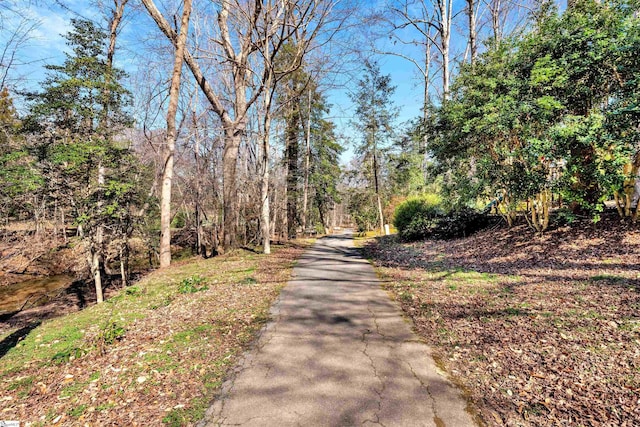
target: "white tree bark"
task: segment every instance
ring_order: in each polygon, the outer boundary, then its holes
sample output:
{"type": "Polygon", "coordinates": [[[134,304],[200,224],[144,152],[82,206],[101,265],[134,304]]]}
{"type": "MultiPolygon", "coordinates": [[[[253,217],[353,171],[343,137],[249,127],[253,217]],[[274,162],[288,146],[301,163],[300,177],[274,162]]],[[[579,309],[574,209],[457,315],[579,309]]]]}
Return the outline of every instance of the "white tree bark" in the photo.
{"type": "MultiPolygon", "coordinates": [[[[175,44],[174,60],[169,97],[169,102],[166,119],[167,125],[167,131],[165,143],[164,163],[162,176],[161,197],[160,207],[161,211],[160,268],[169,266],[171,262],[171,197],[173,178],[175,145],[177,136],[176,125],[176,118],[182,68],[186,50],[186,42],[192,5],[191,0],[184,0],[180,31],[175,44]]],[[[141,0],[149,12],[153,17],[155,7],[152,0],[141,0]]]]}

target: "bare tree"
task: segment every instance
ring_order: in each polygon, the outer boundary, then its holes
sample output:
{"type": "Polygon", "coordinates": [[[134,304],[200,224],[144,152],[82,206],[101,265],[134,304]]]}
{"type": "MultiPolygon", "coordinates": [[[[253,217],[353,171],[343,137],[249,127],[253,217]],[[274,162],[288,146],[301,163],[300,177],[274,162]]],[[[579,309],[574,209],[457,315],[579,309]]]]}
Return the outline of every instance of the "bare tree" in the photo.
{"type": "MultiPolygon", "coordinates": [[[[184,59],[209,103],[211,108],[219,118],[222,124],[224,135],[223,164],[224,234],[223,243],[225,249],[238,247],[239,197],[239,189],[237,179],[237,160],[242,139],[247,129],[249,118],[249,111],[263,95],[269,81],[268,72],[256,73],[256,69],[252,68],[252,59],[259,54],[261,46],[271,45],[276,39],[281,39],[283,34],[291,34],[289,26],[295,16],[296,28],[306,28],[306,32],[316,32],[323,24],[322,17],[328,16],[335,2],[331,1],[295,0],[283,0],[266,3],[260,0],[243,1],[239,0],[220,0],[217,4],[216,32],[211,38],[216,49],[211,56],[216,58],[221,68],[221,81],[228,77],[229,87],[228,95],[224,92],[224,88],[214,87],[205,76],[200,63],[201,59],[193,56],[189,49],[185,50],[184,59]],[[285,12],[290,15],[284,20],[285,12]]],[[[173,44],[177,46],[177,35],[165,17],[159,11],[151,0],[143,0],[150,14],[158,26],[173,44]]],[[[264,59],[264,52],[260,54],[264,59]]]]}
{"type": "MultiPolygon", "coordinates": [[[[420,72],[425,84],[425,106],[430,92],[426,88],[430,84],[428,71],[433,63],[431,47],[436,50],[441,69],[442,86],[441,91],[443,99],[448,99],[452,74],[451,60],[453,56],[451,42],[453,21],[459,13],[465,13],[467,20],[465,27],[468,32],[467,48],[464,57],[469,57],[472,64],[477,60],[482,40],[488,37],[497,42],[507,33],[519,30],[526,21],[521,11],[528,9],[525,2],[516,2],[512,0],[465,0],[466,5],[463,10],[454,10],[453,0],[405,0],[390,2],[386,8],[373,17],[377,20],[385,23],[390,32],[383,35],[393,42],[392,48],[376,51],[380,53],[400,57],[414,64],[420,72]],[[418,58],[413,52],[407,53],[397,46],[421,47],[425,54],[424,58],[418,58]]],[[[428,114],[425,109],[425,120],[428,114]]],[[[379,33],[378,38],[384,34],[379,33]]]]}
{"type": "Polygon", "coordinates": [[[474,64],[477,58],[478,52],[478,30],[477,32],[478,24],[478,14],[479,2],[476,0],[466,0],[466,12],[468,20],[468,30],[469,34],[468,38],[470,53],[470,60],[471,64],[474,64]]]}
{"type": "MultiPolygon", "coordinates": [[[[32,32],[37,28],[38,24],[23,17],[16,27],[8,31],[9,35],[0,48],[0,89],[4,88],[11,82],[19,80],[16,76],[12,76],[13,70],[23,64],[19,57],[20,51],[26,46],[32,32]]],[[[0,29],[5,30],[0,27],[0,29]]]]}
{"type": "Polygon", "coordinates": [[[13,90],[15,85],[20,84],[22,77],[19,70],[22,66],[28,65],[30,62],[25,60],[22,54],[27,47],[34,31],[38,28],[40,24],[37,20],[30,18],[23,8],[28,8],[31,2],[26,2],[14,0],[5,0],[0,2],[0,91],[8,86],[13,90]]]}
{"type": "MultiPolygon", "coordinates": [[[[273,96],[282,80],[302,67],[304,58],[314,46],[315,42],[328,20],[335,1],[316,2],[310,1],[289,1],[282,4],[286,7],[282,14],[282,22],[273,22],[272,27],[280,29],[275,35],[263,40],[271,42],[262,44],[260,48],[264,60],[263,83],[265,81],[263,135],[263,170],[261,186],[261,197],[262,203],[261,218],[264,253],[270,253],[271,223],[269,201],[269,144],[273,96]],[[282,55],[285,46],[289,47],[283,60],[278,58],[282,55]]],[[[280,103],[281,108],[298,99],[302,92],[309,84],[308,78],[301,88],[291,95],[289,99],[282,99],[280,103]]],[[[340,26],[340,24],[325,35],[323,43],[327,43],[340,26]]]]}
{"type": "MultiPolygon", "coordinates": [[[[165,153],[162,178],[161,201],[161,229],[160,252],[160,268],[170,266],[171,258],[171,197],[173,177],[175,146],[177,136],[176,125],[176,117],[178,105],[178,99],[180,92],[180,83],[182,68],[186,50],[186,44],[192,4],[191,0],[183,0],[183,10],[179,33],[174,43],[175,48],[174,59],[166,121],[167,125],[165,153]]],[[[152,17],[158,13],[152,0],[141,0],[152,17]]]]}
{"type": "MultiPolygon", "coordinates": [[[[441,64],[442,92],[443,99],[448,99],[451,74],[451,35],[453,15],[453,0],[404,0],[397,2],[392,2],[386,7],[392,13],[388,16],[386,10],[377,15],[377,19],[384,21],[391,27],[390,37],[394,44],[417,46],[423,47],[424,57],[419,59],[395,49],[389,49],[379,52],[400,57],[414,64],[420,72],[424,80],[424,100],[426,108],[428,102],[432,59],[432,46],[439,55],[441,64]]],[[[425,115],[429,113],[425,107],[425,115]]]]}
{"type": "Polygon", "coordinates": [[[451,31],[453,15],[452,11],[453,5],[453,0],[435,0],[434,4],[435,8],[435,20],[430,23],[436,30],[438,34],[438,41],[434,44],[440,54],[442,62],[442,95],[444,100],[449,99],[449,92],[451,72],[450,67],[450,50],[451,31]]]}
{"type": "Polygon", "coordinates": [[[422,80],[423,94],[423,118],[427,120],[430,102],[431,76],[433,64],[433,47],[436,36],[434,28],[431,24],[434,18],[434,13],[429,3],[421,1],[406,1],[402,3],[393,2],[381,13],[377,13],[373,18],[375,22],[382,22],[390,31],[377,34],[377,38],[388,38],[392,44],[389,48],[379,49],[374,47],[374,51],[380,54],[396,56],[407,61],[413,65],[419,73],[422,80]],[[412,53],[404,51],[403,47],[414,48],[418,46],[423,53],[422,57],[417,58],[412,53]]]}
{"type": "MultiPolygon", "coordinates": [[[[392,2],[386,10],[376,15],[374,20],[383,22],[385,27],[391,30],[385,34],[393,44],[390,49],[375,49],[380,54],[396,56],[405,60],[414,65],[419,73],[422,80],[423,95],[422,118],[425,123],[428,121],[431,107],[431,97],[434,47],[438,41],[437,27],[435,23],[436,13],[431,2],[423,1],[407,0],[402,3],[392,2]],[[407,52],[401,47],[417,48],[421,49],[422,57],[417,57],[411,52],[407,52]]],[[[427,177],[428,153],[427,147],[429,143],[427,132],[422,139],[422,150],[424,154],[421,166],[423,176],[427,177]]]]}
{"type": "Polygon", "coordinates": [[[537,10],[536,2],[525,0],[521,1],[511,0],[480,0],[484,6],[483,11],[479,11],[478,16],[481,25],[490,27],[488,36],[494,44],[499,44],[504,37],[521,30],[526,27],[530,13],[537,10]]]}

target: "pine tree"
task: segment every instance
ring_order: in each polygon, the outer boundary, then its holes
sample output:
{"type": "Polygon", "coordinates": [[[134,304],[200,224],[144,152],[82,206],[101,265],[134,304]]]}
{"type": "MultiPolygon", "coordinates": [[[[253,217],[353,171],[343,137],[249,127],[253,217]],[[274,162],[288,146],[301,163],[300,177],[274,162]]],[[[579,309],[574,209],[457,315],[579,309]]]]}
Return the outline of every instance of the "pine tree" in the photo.
{"type": "Polygon", "coordinates": [[[49,74],[43,85],[43,92],[30,96],[34,100],[28,123],[35,141],[34,151],[37,155],[39,168],[46,184],[41,190],[41,196],[69,209],[86,244],[87,260],[95,283],[98,303],[102,301],[102,272],[104,268],[106,233],[121,235],[131,228],[127,206],[133,200],[135,187],[131,180],[131,170],[135,167],[126,146],[113,140],[116,133],[132,123],[126,109],[129,103],[129,93],[120,83],[124,73],[114,67],[107,56],[108,38],[107,33],[88,20],[72,19],[72,31],[66,35],[67,43],[71,49],[62,65],[48,65],[49,74]]]}
{"type": "Polygon", "coordinates": [[[360,135],[360,143],[356,145],[356,151],[366,161],[370,162],[371,168],[367,178],[373,187],[377,208],[380,231],[384,234],[384,222],[382,206],[381,169],[381,150],[385,148],[393,134],[393,123],[398,114],[391,98],[395,90],[389,75],[383,75],[377,63],[366,61],[365,66],[365,74],[358,82],[357,91],[350,97],[356,106],[355,120],[351,122],[360,135]]]}
{"type": "Polygon", "coordinates": [[[340,203],[340,196],[337,187],[341,174],[341,169],[339,164],[340,156],[344,149],[338,142],[335,133],[335,127],[333,123],[321,118],[319,118],[312,123],[312,134],[310,151],[311,163],[309,182],[314,192],[313,202],[315,206],[319,221],[325,229],[329,225],[327,216],[334,204],[340,203]]]}

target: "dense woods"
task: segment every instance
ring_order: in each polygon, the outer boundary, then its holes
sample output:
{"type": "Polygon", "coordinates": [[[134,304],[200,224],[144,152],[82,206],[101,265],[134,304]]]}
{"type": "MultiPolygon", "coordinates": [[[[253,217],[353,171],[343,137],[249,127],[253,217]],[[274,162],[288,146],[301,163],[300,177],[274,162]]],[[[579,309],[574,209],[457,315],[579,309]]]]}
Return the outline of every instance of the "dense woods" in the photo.
{"type": "MultiPolygon", "coordinates": [[[[534,231],[545,232],[555,217],[565,221],[588,217],[597,223],[607,205],[624,218],[637,219],[638,72],[639,30],[636,4],[631,1],[575,1],[566,6],[547,2],[523,4],[504,2],[393,1],[376,9],[335,1],[224,1],[201,4],[118,0],[110,4],[96,3],[96,19],[71,17],[63,60],[46,64],[46,75],[37,86],[21,86],[17,66],[5,60],[0,100],[2,130],[0,208],[6,232],[26,222],[34,234],[56,236],[64,242],[76,235],[99,296],[104,273],[128,283],[133,239],[137,253],[154,265],[169,266],[172,243],[201,256],[211,256],[242,246],[258,246],[268,254],[271,242],[353,223],[361,230],[380,230],[393,221],[397,206],[401,236],[419,238],[447,225],[455,236],[486,224],[483,214],[501,215],[509,225],[526,221],[534,231]],[[379,65],[390,57],[417,73],[421,100],[415,119],[400,124],[393,77],[379,65]],[[349,92],[354,110],[346,130],[330,119],[336,90],[349,92]],[[140,58],[123,48],[127,24],[143,27],[146,67],[136,63],[140,58]],[[344,151],[354,156],[341,166],[344,151]],[[347,40],[363,40],[357,48],[347,40]]],[[[14,36],[4,39],[6,57],[23,49],[37,23],[11,26],[20,4],[2,9],[3,21],[14,36]]]]}
{"type": "Polygon", "coordinates": [[[621,218],[630,216],[635,207],[634,186],[638,169],[636,157],[638,136],[637,105],[637,64],[638,40],[638,22],[634,8],[624,3],[577,2],[560,16],[554,8],[541,9],[529,33],[494,45],[473,64],[464,67],[453,86],[451,100],[442,106],[427,125],[436,173],[445,174],[443,188],[452,206],[468,204],[483,196],[486,200],[496,199],[496,209],[510,221],[520,212],[536,231],[548,229],[551,210],[559,206],[568,216],[587,215],[597,222],[606,202],[613,199],[621,218]]]}
{"type": "MultiPolygon", "coordinates": [[[[443,76],[438,99],[432,102],[426,89],[424,116],[409,126],[405,136],[396,136],[396,145],[388,148],[387,203],[399,195],[422,197],[418,210],[414,201],[399,207],[411,212],[412,221],[400,221],[397,225],[408,229],[406,234],[416,238],[425,237],[437,229],[467,230],[486,222],[478,213],[500,214],[510,227],[518,221],[526,221],[533,231],[542,232],[549,228],[552,216],[565,223],[586,217],[598,222],[606,208],[615,208],[621,219],[631,218],[635,221],[637,213],[638,131],[637,5],[632,2],[586,2],[571,2],[565,11],[550,3],[538,4],[523,27],[494,27],[485,35],[483,48],[474,47],[477,35],[470,26],[465,60],[460,61],[452,84],[443,76]],[[411,176],[418,185],[407,182],[398,188],[398,172],[409,167],[415,172],[401,175],[406,179],[411,176]],[[419,156],[423,156],[424,182],[416,172],[419,156]]],[[[446,57],[448,50],[442,46],[443,34],[435,38],[419,24],[424,22],[422,15],[410,16],[410,7],[395,12],[399,17],[393,29],[413,25],[427,42],[427,48],[441,43],[435,52],[446,57]]],[[[438,11],[435,28],[441,31],[444,14],[438,11]]],[[[422,69],[433,58],[430,53],[421,64],[410,58],[422,69]]],[[[439,73],[446,74],[449,66],[442,61],[439,73]]],[[[465,11],[474,9],[471,2],[465,11]]],[[[425,78],[424,85],[434,84],[425,78]]]]}

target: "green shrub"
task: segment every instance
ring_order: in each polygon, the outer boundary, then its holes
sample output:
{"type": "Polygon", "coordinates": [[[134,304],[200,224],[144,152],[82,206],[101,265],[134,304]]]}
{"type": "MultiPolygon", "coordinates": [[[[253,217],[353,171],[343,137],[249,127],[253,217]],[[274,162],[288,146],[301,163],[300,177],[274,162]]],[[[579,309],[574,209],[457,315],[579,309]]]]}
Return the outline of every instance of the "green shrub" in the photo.
{"type": "Polygon", "coordinates": [[[443,239],[447,239],[468,236],[490,225],[493,221],[491,217],[471,208],[460,208],[446,213],[440,203],[438,195],[429,195],[425,197],[409,199],[399,205],[395,211],[394,224],[398,231],[400,238],[406,241],[411,241],[423,239],[430,237],[443,239]]]}
{"type": "Polygon", "coordinates": [[[122,339],[126,332],[125,328],[119,325],[114,321],[106,322],[99,331],[98,340],[105,345],[109,346],[122,339]]]}
{"type": "Polygon", "coordinates": [[[209,288],[205,283],[203,286],[199,286],[204,283],[205,279],[199,276],[192,276],[182,280],[177,291],[182,294],[194,293],[206,290],[209,288]]]}
{"type": "Polygon", "coordinates": [[[404,240],[416,240],[424,238],[430,235],[437,222],[438,217],[442,216],[442,210],[440,206],[440,200],[439,196],[433,194],[429,194],[419,198],[410,198],[398,205],[395,212],[393,223],[397,230],[400,237],[404,240]]]}
{"type": "Polygon", "coordinates": [[[104,355],[106,352],[108,347],[114,344],[114,343],[123,339],[126,333],[126,329],[118,324],[116,321],[110,320],[105,323],[101,326],[97,336],[95,339],[95,343],[99,353],[104,355]]]}

